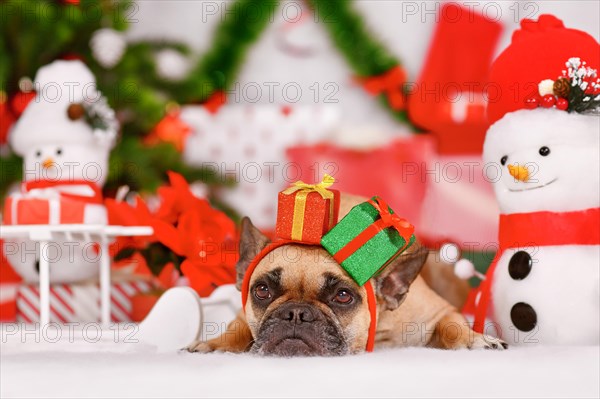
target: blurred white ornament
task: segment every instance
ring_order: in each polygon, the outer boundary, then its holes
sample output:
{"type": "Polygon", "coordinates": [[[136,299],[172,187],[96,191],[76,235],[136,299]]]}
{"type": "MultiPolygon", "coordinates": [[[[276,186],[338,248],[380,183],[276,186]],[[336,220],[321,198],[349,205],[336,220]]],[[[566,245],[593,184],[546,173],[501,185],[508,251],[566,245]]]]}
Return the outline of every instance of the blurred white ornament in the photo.
{"type": "Polygon", "coordinates": [[[127,44],[123,35],[115,30],[106,28],[95,31],[90,41],[90,45],[94,59],[96,59],[100,65],[106,68],[112,68],[120,61],[125,51],[127,44]]]}
{"type": "Polygon", "coordinates": [[[485,275],[477,271],[473,263],[469,260],[465,258],[461,258],[461,252],[459,246],[453,243],[445,243],[440,247],[439,254],[440,259],[444,262],[453,265],[455,275],[461,279],[466,280],[475,277],[481,280],[485,280],[485,275]]]}
{"type": "Polygon", "coordinates": [[[454,266],[454,271],[455,275],[461,279],[466,280],[475,277],[479,278],[481,280],[485,280],[485,276],[481,273],[476,270],[473,263],[467,259],[464,258],[457,261],[454,266]]]}
{"type": "Polygon", "coordinates": [[[448,263],[453,263],[457,262],[460,256],[460,252],[457,245],[451,243],[447,243],[442,245],[440,249],[440,258],[444,261],[448,263]]]}
{"type": "Polygon", "coordinates": [[[340,147],[362,151],[367,151],[382,147],[388,144],[392,138],[389,131],[371,126],[342,126],[342,127],[332,132],[332,141],[336,143],[340,147]]]}
{"type": "Polygon", "coordinates": [[[203,199],[207,199],[207,198],[209,194],[209,187],[205,183],[199,182],[194,182],[190,184],[190,190],[195,197],[203,199]]]}
{"type": "Polygon", "coordinates": [[[456,276],[464,280],[471,278],[475,275],[475,268],[472,262],[466,259],[461,259],[457,261],[454,267],[454,272],[456,276]]]}
{"type": "Polygon", "coordinates": [[[190,66],[187,58],[181,53],[172,49],[164,49],[156,54],[156,62],[157,74],[162,78],[169,81],[179,81],[186,77],[189,71],[190,66]]]}
{"type": "MultiPolygon", "coordinates": [[[[312,18],[309,10],[296,10],[298,17],[286,18],[286,21],[281,23],[277,28],[276,43],[279,49],[291,56],[304,58],[313,56],[326,49],[321,39],[322,34],[320,25],[312,18]]],[[[304,8],[304,6],[299,7],[304,8]]]]}

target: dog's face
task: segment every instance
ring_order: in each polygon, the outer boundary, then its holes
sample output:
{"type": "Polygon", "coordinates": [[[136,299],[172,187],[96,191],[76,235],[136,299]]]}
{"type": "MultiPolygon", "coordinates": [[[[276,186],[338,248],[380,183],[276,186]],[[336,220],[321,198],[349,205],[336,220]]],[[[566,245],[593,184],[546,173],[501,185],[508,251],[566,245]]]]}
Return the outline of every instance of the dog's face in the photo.
{"type": "MultiPolygon", "coordinates": [[[[258,354],[286,356],[318,356],[341,355],[363,351],[367,342],[370,317],[365,288],[357,285],[325,250],[318,246],[295,245],[291,244],[276,248],[261,260],[251,276],[245,310],[246,318],[254,339],[251,350],[258,354]]],[[[393,309],[399,306],[408,291],[408,287],[420,270],[427,255],[427,251],[420,249],[398,258],[383,275],[373,279],[380,310],[393,309]]],[[[239,289],[247,267],[258,252],[268,244],[268,240],[245,218],[243,222],[240,249],[240,260],[237,266],[239,289]]]]}
{"type": "Polygon", "coordinates": [[[250,281],[246,309],[246,318],[255,338],[253,349],[263,354],[271,354],[287,356],[300,355],[340,355],[361,350],[365,347],[370,319],[365,290],[357,285],[322,248],[299,245],[291,245],[277,248],[263,259],[254,271],[250,281]]]}

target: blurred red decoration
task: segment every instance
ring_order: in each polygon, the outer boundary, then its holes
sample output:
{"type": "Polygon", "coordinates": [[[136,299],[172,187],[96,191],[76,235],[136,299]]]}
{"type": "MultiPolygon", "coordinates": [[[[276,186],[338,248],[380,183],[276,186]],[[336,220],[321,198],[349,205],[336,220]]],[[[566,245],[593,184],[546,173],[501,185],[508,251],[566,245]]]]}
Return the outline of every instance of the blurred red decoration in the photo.
{"type": "Polygon", "coordinates": [[[425,130],[432,132],[438,141],[438,151],[442,154],[481,154],[485,133],[489,125],[485,113],[487,95],[492,96],[493,84],[488,94],[486,88],[489,81],[490,66],[502,28],[501,24],[454,3],[446,3],[440,10],[438,23],[425,65],[416,84],[411,88],[408,99],[408,111],[412,122],[425,130]]]}
{"type": "Polygon", "coordinates": [[[85,63],[86,63],[86,59],[85,58],[82,54],[74,53],[64,53],[60,58],[60,59],[65,60],[79,60],[85,63]]]}
{"type": "Polygon", "coordinates": [[[2,101],[4,102],[0,102],[0,145],[3,145],[7,143],[8,133],[11,127],[15,121],[15,118],[10,110],[8,105],[6,101],[2,101]]]}
{"type": "Polygon", "coordinates": [[[164,118],[158,123],[145,139],[145,143],[148,145],[153,145],[162,142],[172,143],[179,152],[183,151],[187,137],[192,131],[191,127],[181,120],[179,111],[174,111],[172,112],[168,112],[164,118]]]}
{"type": "Polygon", "coordinates": [[[434,141],[431,137],[415,135],[409,138],[396,140],[382,147],[366,150],[360,150],[337,147],[331,144],[320,144],[312,146],[298,146],[287,150],[288,159],[301,170],[301,178],[306,181],[312,180],[317,181],[321,172],[314,169],[316,164],[324,168],[323,172],[331,174],[336,180],[336,189],[342,192],[368,197],[378,195],[386,199],[392,208],[398,211],[404,219],[417,221],[420,217],[421,205],[425,196],[427,180],[423,174],[434,155],[434,141]],[[330,165],[334,170],[325,168],[330,165]]]}
{"type": "Polygon", "coordinates": [[[14,285],[20,283],[21,279],[11,266],[3,254],[4,242],[0,239],[0,290],[3,294],[0,298],[0,322],[15,322],[17,310],[16,303],[16,290],[14,289],[14,285]],[[14,292],[14,296],[10,294],[14,292]]]}
{"type": "Polygon", "coordinates": [[[0,284],[9,283],[18,283],[21,281],[21,277],[16,273],[7,260],[4,255],[4,241],[0,239],[0,284]]]}
{"type": "Polygon", "coordinates": [[[21,115],[25,110],[28,104],[35,98],[36,94],[33,90],[28,92],[19,92],[14,95],[10,101],[11,109],[14,114],[18,119],[21,115]]]}
{"type": "Polygon", "coordinates": [[[222,91],[216,91],[202,104],[209,112],[213,114],[217,113],[221,106],[223,106],[226,102],[226,94],[222,91]]]}
{"type": "MultiPolygon", "coordinates": [[[[152,212],[141,199],[137,198],[135,207],[123,201],[106,200],[110,223],[125,225],[148,225],[153,227],[154,233],[152,237],[124,238],[116,244],[119,251],[125,248],[144,249],[148,244],[159,242],[183,260],[179,268],[192,287],[202,296],[208,296],[218,286],[236,282],[235,264],[238,260],[235,224],[226,214],[212,207],[207,200],[196,197],[190,190],[189,185],[181,175],[173,172],[168,173],[170,185],[159,188],[158,193],[161,203],[157,210],[152,212]]],[[[166,264],[155,282],[165,289],[175,285],[174,264],[166,264]]],[[[147,267],[142,260],[140,268],[147,267]]]]}
{"type": "Polygon", "coordinates": [[[292,113],[293,110],[292,107],[285,105],[287,106],[282,106],[281,111],[283,115],[287,117],[288,116],[292,113]]]}
{"type": "MultiPolygon", "coordinates": [[[[139,197],[135,199],[135,206],[128,203],[108,198],[104,200],[108,215],[108,220],[110,225],[134,226],[142,226],[151,225],[154,217],[145,203],[139,197]]],[[[155,237],[135,236],[137,237],[118,237],[115,242],[111,246],[110,251],[112,256],[116,255],[119,251],[125,248],[144,249],[149,243],[157,241],[155,237]]]]}
{"type": "Polygon", "coordinates": [[[379,76],[369,77],[364,78],[364,77],[357,78],[358,81],[368,93],[374,96],[382,94],[385,94],[392,109],[397,110],[401,110],[405,108],[405,102],[403,90],[403,86],[406,81],[406,74],[403,68],[398,65],[391,69],[387,72],[379,76]]]}

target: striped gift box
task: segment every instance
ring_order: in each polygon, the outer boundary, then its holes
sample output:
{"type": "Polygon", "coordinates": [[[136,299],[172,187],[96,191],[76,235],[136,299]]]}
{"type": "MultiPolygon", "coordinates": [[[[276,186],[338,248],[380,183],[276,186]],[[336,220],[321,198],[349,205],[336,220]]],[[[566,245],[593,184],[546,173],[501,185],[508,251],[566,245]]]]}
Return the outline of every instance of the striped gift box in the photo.
{"type": "MultiPolygon", "coordinates": [[[[50,286],[50,321],[59,323],[82,322],[100,322],[100,291],[98,283],[88,283],[86,284],[56,284],[50,286]]],[[[113,322],[122,322],[131,321],[132,304],[131,299],[136,294],[150,291],[153,287],[149,281],[138,281],[119,282],[111,284],[111,318],[113,322]]],[[[39,322],[40,308],[39,289],[37,285],[22,285],[16,290],[17,322],[34,323],[39,322]]]]}

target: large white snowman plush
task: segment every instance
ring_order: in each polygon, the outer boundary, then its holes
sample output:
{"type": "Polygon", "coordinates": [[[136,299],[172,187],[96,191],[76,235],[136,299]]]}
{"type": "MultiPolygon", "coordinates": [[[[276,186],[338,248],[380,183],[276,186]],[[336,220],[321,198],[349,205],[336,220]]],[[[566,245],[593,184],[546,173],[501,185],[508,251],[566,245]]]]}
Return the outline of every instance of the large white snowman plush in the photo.
{"type": "MultiPolygon", "coordinates": [[[[102,203],[101,188],[107,177],[109,152],[114,145],[118,129],[114,111],[108,107],[106,100],[96,88],[95,78],[87,67],[80,61],[64,61],[60,60],[40,68],[35,79],[36,97],[28,106],[9,134],[9,142],[14,152],[24,158],[22,191],[12,194],[6,201],[4,211],[4,223],[9,224],[107,224],[106,211],[102,203]]],[[[56,237],[50,244],[47,255],[50,261],[50,280],[55,283],[80,281],[96,276],[98,269],[97,245],[81,236],[69,237],[56,237]]],[[[26,240],[20,241],[8,240],[5,244],[5,253],[9,262],[27,282],[36,282],[39,277],[39,251],[35,251],[35,243],[26,240]]]]}
{"type": "Polygon", "coordinates": [[[492,67],[491,80],[501,91],[495,102],[491,97],[487,115],[492,121],[484,145],[484,160],[500,206],[499,251],[476,296],[475,329],[481,331],[494,327],[504,340],[512,344],[598,344],[600,333],[600,301],[599,280],[600,258],[600,117],[597,110],[600,105],[600,81],[594,69],[600,67],[600,48],[596,40],[583,32],[565,28],[561,21],[550,15],[543,15],[537,21],[525,20],[513,37],[511,45],[500,55],[492,67]],[[486,317],[494,323],[484,324],[486,317]]]}

